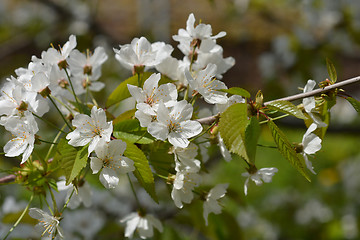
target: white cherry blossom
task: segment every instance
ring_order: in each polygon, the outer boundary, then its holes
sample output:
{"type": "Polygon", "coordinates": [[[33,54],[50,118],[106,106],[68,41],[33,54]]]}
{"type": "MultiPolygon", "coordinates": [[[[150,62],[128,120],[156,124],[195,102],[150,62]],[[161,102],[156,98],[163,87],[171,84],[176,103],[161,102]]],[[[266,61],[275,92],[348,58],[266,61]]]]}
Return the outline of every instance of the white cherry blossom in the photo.
{"type": "Polygon", "coordinates": [[[101,171],[99,177],[102,184],[107,188],[113,188],[117,186],[119,181],[119,175],[128,173],[135,170],[134,161],[122,155],[126,148],[126,143],[119,139],[115,139],[108,143],[102,140],[101,139],[95,148],[95,152],[98,157],[91,157],[90,165],[94,175],[100,171],[101,171]]]}
{"type": "Polygon", "coordinates": [[[183,203],[191,203],[193,198],[193,194],[192,190],[201,182],[201,176],[197,173],[200,169],[200,161],[195,159],[195,167],[190,167],[178,162],[176,168],[177,172],[174,179],[172,193],[171,191],[171,196],[174,201],[175,205],[179,208],[183,208],[183,203]]]}
{"type": "Polygon", "coordinates": [[[185,75],[192,89],[202,95],[207,103],[214,104],[218,103],[225,104],[228,100],[226,93],[218,90],[223,89],[227,89],[226,85],[222,82],[214,79],[216,74],[217,68],[215,64],[209,64],[205,69],[200,71],[194,79],[189,71],[185,70],[185,75]]]}
{"type": "Polygon", "coordinates": [[[172,109],[170,110],[166,107],[162,101],[159,104],[157,115],[157,121],[150,123],[147,130],[154,137],[163,141],[167,139],[172,145],[176,147],[180,147],[184,148],[188,146],[190,142],[189,142],[188,138],[198,135],[202,131],[202,127],[200,123],[196,121],[190,120],[192,115],[193,109],[192,105],[185,100],[181,101],[176,103],[172,109]]]}
{"type": "Polygon", "coordinates": [[[221,214],[221,207],[218,201],[219,199],[224,197],[225,196],[228,185],[229,184],[219,184],[212,188],[206,196],[205,199],[203,207],[203,218],[204,216],[206,227],[208,224],[208,217],[209,213],[221,214]]]}
{"type": "Polygon", "coordinates": [[[25,117],[21,118],[15,117],[10,117],[6,123],[4,128],[8,131],[11,132],[14,138],[7,142],[4,147],[5,156],[11,157],[18,156],[21,154],[23,154],[21,162],[22,165],[29,158],[34,148],[35,136],[39,129],[37,124],[32,114],[26,112],[25,117]]]}
{"type": "Polygon", "coordinates": [[[304,157],[307,168],[314,174],[316,174],[310,161],[307,155],[310,155],[315,153],[321,149],[321,142],[322,142],[321,138],[314,134],[313,131],[315,131],[317,127],[316,123],[312,123],[307,130],[303,137],[302,142],[302,147],[303,149],[301,153],[304,157]]]}
{"type": "Polygon", "coordinates": [[[266,183],[268,183],[272,181],[272,178],[277,171],[278,173],[278,169],[274,167],[270,168],[262,168],[253,173],[249,173],[249,172],[242,173],[242,176],[247,177],[247,178],[244,185],[244,191],[245,195],[247,195],[247,191],[248,185],[250,179],[255,182],[256,185],[262,185],[263,181],[266,183]]]}
{"type": "MultiPolygon", "coordinates": [[[[309,97],[303,99],[303,103],[305,111],[307,112],[312,119],[314,123],[316,123],[319,128],[328,126],[327,125],[327,124],[322,121],[319,116],[316,115],[315,108],[316,106],[315,97],[309,97]]],[[[316,82],[313,80],[308,80],[307,84],[305,86],[303,91],[304,93],[312,91],[316,85],[316,82]]]]}
{"type": "Polygon", "coordinates": [[[160,46],[158,45],[153,46],[145,37],[139,38],[134,38],[130,44],[120,45],[120,49],[113,49],[116,54],[116,59],[126,68],[136,73],[138,68],[151,68],[163,61],[163,60],[168,54],[163,55],[158,52],[160,46]]]}
{"type": "Polygon", "coordinates": [[[153,215],[149,214],[144,215],[137,212],[133,212],[124,218],[119,222],[123,223],[126,222],[125,235],[125,237],[132,238],[135,231],[136,229],[138,233],[140,237],[140,238],[145,239],[153,236],[154,232],[153,227],[157,228],[161,233],[163,231],[163,227],[160,221],[156,218],[153,215]]]}
{"type": "Polygon", "coordinates": [[[66,139],[71,140],[67,143],[73,146],[84,146],[89,143],[88,152],[89,156],[92,151],[93,151],[101,138],[107,142],[111,140],[110,139],[113,129],[112,121],[106,123],[106,115],[103,109],[94,106],[91,111],[91,115],[89,116],[85,114],[80,114],[76,115],[72,121],[72,125],[77,128],[68,134],[67,133],[66,139]]]}
{"type": "Polygon", "coordinates": [[[38,208],[30,208],[29,211],[29,215],[33,218],[37,219],[40,222],[34,227],[43,234],[40,236],[45,236],[45,233],[46,234],[53,239],[62,239],[64,238],[64,234],[62,229],[59,225],[60,221],[59,223],[60,218],[55,216],[50,215],[42,210],[38,208]]]}
{"type": "Polygon", "coordinates": [[[102,64],[106,61],[108,57],[103,47],[97,47],[92,55],[91,55],[88,51],[86,55],[82,53],[77,50],[72,51],[68,60],[69,67],[73,75],[85,75],[90,76],[94,80],[98,80],[101,75],[101,68],[102,64]]]}
{"type": "Polygon", "coordinates": [[[42,61],[46,64],[54,65],[54,64],[58,65],[60,69],[66,68],[67,63],[66,61],[70,54],[76,46],[77,44],[76,38],[73,34],[69,37],[69,41],[66,42],[63,46],[63,47],[58,50],[54,48],[50,48],[46,51],[42,52],[42,61]]]}
{"type": "Polygon", "coordinates": [[[173,38],[175,41],[184,42],[190,42],[195,39],[201,40],[208,39],[216,39],[225,36],[226,34],[225,32],[221,32],[214,36],[212,36],[212,29],[211,25],[207,24],[200,23],[195,28],[195,18],[193,13],[191,13],[188,18],[186,24],[186,30],[184,29],[179,29],[178,31],[178,35],[174,35],[173,38]]]}

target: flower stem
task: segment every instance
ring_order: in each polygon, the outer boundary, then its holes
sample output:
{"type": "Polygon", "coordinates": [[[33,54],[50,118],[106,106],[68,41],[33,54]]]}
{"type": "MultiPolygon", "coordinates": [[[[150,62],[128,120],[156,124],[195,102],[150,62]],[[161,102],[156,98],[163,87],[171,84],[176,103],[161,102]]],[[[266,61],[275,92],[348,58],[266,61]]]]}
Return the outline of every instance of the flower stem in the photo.
{"type": "Polygon", "coordinates": [[[189,141],[193,141],[202,136],[210,130],[217,122],[215,120],[207,129],[195,137],[189,140],[189,141]]]}
{"type": "Polygon", "coordinates": [[[74,193],[75,192],[75,188],[74,188],[71,193],[69,197],[61,210],[60,213],[62,213],[65,209],[70,201],[70,200],[74,193]]]}
{"type": "Polygon", "coordinates": [[[3,240],[7,240],[6,239],[17,226],[23,218],[28,210],[33,199],[34,195],[34,192],[31,196],[28,204],[22,213],[13,226],[9,231],[5,237],[4,236],[3,240]]]}
{"type": "Polygon", "coordinates": [[[127,174],[130,185],[136,201],[139,208],[140,207],[141,209],[141,205],[138,198],[133,185],[131,180],[129,174],[127,174]]]}
{"type": "Polygon", "coordinates": [[[82,113],[81,109],[77,96],[76,96],[74,88],[70,77],[68,72],[66,68],[64,68],[65,72],[67,76],[71,87],[72,93],[78,106],[78,109],[80,113],[82,113]]]}
{"type": "MultiPolygon", "coordinates": [[[[54,146],[55,145],[51,145],[49,149],[45,158],[45,160],[46,162],[49,158],[51,152],[54,146]]],[[[53,141],[53,142],[57,142],[57,141],[60,136],[62,131],[61,132],[59,131],[57,135],[55,137],[53,141]]],[[[61,128],[64,129],[66,125],[65,125],[61,128]]]]}
{"type": "Polygon", "coordinates": [[[53,203],[54,213],[57,214],[58,212],[56,200],[54,195],[49,184],[48,185],[49,190],[53,203]]]}
{"type": "Polygon", "coordinates": [[[62,133],[66,133],[66,132],[57,127],[57,126],[46,119],[41,117],[34,113],[32,113],[34,116],[48,124],[53,127],[59,131],[64,132],[62,133]]]}
{"type": "MultiPolygon", "coordinates": [[[[272,121],[281,119],[286,117],[290,115],[291,114],[285,114],[274,118],[270,118],[271,121],[272,119],[272,121]]],[[[263,124],[268,122],[269,120],[265,120],[263,121],[262,121],[258,124],[263,124]]]]}
{"type": "Polygon", "coordinates": [[[55,103],[53,99],[52,99],[50,95],[48,97],[55,107],[61,116],[64,121],[71,131],[73,131],[72,127],[70,125],[63,115],[58,107],[55,103]]]}

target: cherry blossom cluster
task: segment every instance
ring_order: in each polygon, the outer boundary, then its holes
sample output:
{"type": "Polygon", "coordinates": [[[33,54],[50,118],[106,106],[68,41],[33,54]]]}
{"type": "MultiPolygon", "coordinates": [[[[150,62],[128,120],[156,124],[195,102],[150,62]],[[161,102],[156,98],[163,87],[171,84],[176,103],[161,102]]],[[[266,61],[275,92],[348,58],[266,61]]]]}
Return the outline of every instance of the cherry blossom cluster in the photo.
{"type": "MultiPolygon", "coordinates": [[[[198,158],[201,148],[196,140],[209,132],[211,126],[206,130],[196,119],[193,105],[198,98],[214,108],[212,114],[220,114],[235,103],[245,103],[245,99],[238,95],[228,96],[226,92],[227,86],[221,81],[223,74],[236,63],[232,57],[223,58],[223,48],[215,40],[226,35],[225,31],[213,36],[211,25],[201,23],[196,25],[194,14],[189,14],[185,29],[180,29],[173,39],[179,43],[178,47],[184,55],[182,61],[172,57],[173,47],[163,42],[150,43],[145,37],[134,38],[130,44],[120,45],[118,49],[114,48],[115,56],[122,66],[131,71],[139,80],[137,85],[127,84],[127,89],[136,103],[134,116],[146,133],[151,135],[155,140],[172,144],[169,153],[174,155],[174,170],[167,176],[160,176],[167,179],[167,183],[172,184],[171,196],[176,207],[181,208],[192,202],[196,193],[203,202],[203,217],[207,226],[209,213],[221,214],[220,199],[225,196],[229,184],[219,184],[210,190],[200,192],[196,189],[202,181],[201,165],[206,157],[198,158]],[[148,71],[154,72],[141,85],[140,80],[142,74],[148,71]],[[165,76],[172,81],[163,84],[159,81],[165,76]]],[[[42,141],[37,134],[39,129],[35,118],[43,119],[43,115],[49,111],[52,104],[59,111],[66,125],[60,130],[64,133],[68,144],[74,147],[85,147],[90,161],[89,165],[93,174],[99,174],[99,179],[104,188],[111,189],[119,185],[120,177],[136,170],[135,161],[126,156],[127,142],[114,137],[113,122],[107,120],[106,110],[97,106],[96,101],[91,104],[81,102],[81,95],[101,90],[106,85],[99,81],[102,66],[108,57],[103,47],[98,47],[92,52],[83,53],[76,49],[76,37],[72,35],[66,43],[58,49],[52,47],[42,53],[41,58],[33,57],[27,68],[16,69],[16,77],[9,78],[1,89],[0,106],[0,124],[14,136],[4,147],[5,156],[13,157],[22,155],[21,164],[30,159],[36,141],[42,141]],[[88,113],[84,112],[83,105],[93,105],[88,113]],[[63,131],[67,125],[69,132],[63,131]]],[[[308,168],[315,173],[307,156],[321,150],[321,139],[313,133],[318,128],[326,126],[317,116],[315,98],[305,98],[303,104],[306,112],[315,122],[309,126],[297,151],[303,155],[308,168]]],[[[163,226],[159,219],[147,213],[139,206],[138,212],[131,213],[119,221],[126,224],[124,237],[132,237],[136,229],[141,238],[153,237],[153,227],[162,232],[163,226]]],[[[79,207],[82,202],[85,207],[91,207],[92,191],[90,185],[82,178],[79,183],[66,184],[65,179],[58,179],[57,186],[58,191],[66,191],[66,206],[72,209],[79,207]]],[[[39,220],[38,227],[42,229],[41,233],[63,239],[64,234],[59,224],[61,219],[60,214],[56,211],[51,215],[38,208],[30,208],[30,216],[39,220]]],[[[277,171],[275,167],[258,169],[254,166],[242,175],[246,177],[244,189],[246,195],[250,179],[257,185],[270,182],[277,171]]],[[[224,159],[229,162],[232,157],[219,133],[215,132],[216,142],[224,159]]],[[[310,79],[303,92],[311,91],[316,83],[310,79]]]]}

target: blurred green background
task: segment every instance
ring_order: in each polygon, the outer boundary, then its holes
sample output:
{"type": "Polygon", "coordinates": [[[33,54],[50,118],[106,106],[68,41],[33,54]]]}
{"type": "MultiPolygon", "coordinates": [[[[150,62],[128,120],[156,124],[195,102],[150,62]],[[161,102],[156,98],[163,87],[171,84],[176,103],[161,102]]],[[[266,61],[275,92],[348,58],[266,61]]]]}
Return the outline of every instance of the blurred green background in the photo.
{"type": "MultiPolygon", "coordinates": [[[[180,28],[185,28],[188,15],[193,12],[197,20],[212,25],[214,34],[225,30],[228,35],[217,42],[224,48],[224,57],[233,56],[236,61],[235,66],[226,73],[223,79],[229,87],[238,86],[247,89],[253,96],[261,88],[266,101],[301,92],[297,87],[303,87],[309,78],[319,82],[327,78],[325,58],[331,59],[338,71],[338,79],[343,80],[360,75],[360,1],[356,0],[195,0],[49,0],[0,0],[0,78],[4,79],[14,74],[15,68],[27,66],[33,54],[38,56],[52,44],[56,46],[67,41],[70,34],[77,35],[79,51],[104,45],[110,59],[104,64],[102,80],[107,83],[107,92],[97,93],[100,104],[106,100],[100,96],[108,95],[112,88],[130,75],[115,60],[112,48],[129,43],[135,37],[145,36],[151,41],[164,41],[173,45],[175,49],[173,56],[179,58],[183,57],[171,37],[180,28]]],[[[205,228],[202,216],[202,205],[200,200],[195,200],[193,204],[185,206],[180,212],[174,207],[164,184],[159,183],[158,190],[168,202],[162,202],[160,206],[149,205],[160,215],[165,227],[164,233],[155,235],[154,239],[360,239],[360,123],[360,118],[348,102],[339,99],[338,103],[332,110],[332,119],[321,150],[312,161],[317,175],[312,176],[312,183],[307,182],[275,149],[259,147],[257,151],[257,167],[276,167],[280,170],[273,178],[272,182],[258,186],[250,182],[248,197],[243,195],[245,163],[236,157],[229,163],[223,161],[217,151],[212,151],[208,167],[209,174],[204,174],[204,181],[209,187],[219,183],[230,182],[228,194],[222,201],[224,206],[223,215],[209,215],[209,227],[205,228]]],[[[132,206],[133,199],[121,195],[121,190],[104,196],[114,196],[117,203],[109,202],[108,208],[96,203],[90,214],[83,208],[81,217],[88,214],[99,221],[85,222],[74,230],[69,226],[63,228],[75,232],[70,239],[123,239],[123,226],[117,222],[132,206]],[[87,235],[78,229],[88,229],[87,235]]],[[[29,194],[20,187],[10,186],[0,186],[0,235],[6,233],[14,219],[8,214],[20,211],[29,194]],[[17,197],[16,204],[9,204],[9,197],[17,197]]],[[[279,125],[292,142],[300,142],[306,130],[303,123],[292,118],[279,121],[279,125]]],[[[19,162],[1,157],[0,164],[2,171],[16,166],[19,162]]],[[[260,143],[271,146],[271,134],[264,128],[260,143]]],[[[359,85],[344,88],[356,99],[360,99],[359,85]]],[[[2,147],[10,137],[1,128],[2,147]]],[[[17,229],[13,237],[26,238],[17,229]]],[[[76,220],[76,211],[70,212],[72,218],[76,220]]],[[[143,202],[150,201],[144,193],[143,202]]],[[[93,187],[101,194],[105,192],[93,187]]],[[[24,224],[19,228],[31,227],[24,224]]]]}

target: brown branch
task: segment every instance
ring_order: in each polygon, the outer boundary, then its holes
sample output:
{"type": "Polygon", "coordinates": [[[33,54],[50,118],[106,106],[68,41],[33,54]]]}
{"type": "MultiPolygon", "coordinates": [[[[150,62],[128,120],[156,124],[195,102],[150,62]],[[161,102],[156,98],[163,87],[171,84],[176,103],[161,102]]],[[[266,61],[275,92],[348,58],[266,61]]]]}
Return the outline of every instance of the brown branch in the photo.
{"type": "Polygon", "coordinates": [[[0,184],[5,183],[13,182],[15,180],[16,176],[14,175],[7,175],[9,176],[5,176],[1,178],[0,179],[0,184]]]}
{"type": "MultiPolygon", "coordinates": [[[[301,99],[318,95],[322,94],[334,89],[353,84],[360,82],[360,76],[358,76],[353,78],[342,81],[326,87],[313,90],[309,92],[297,94],[282,98],[269,101],[264,103],[265,106],[273,102],[281,100],[288,101],[293,101],[301,99]]],[[[202,124],[210,125],[219,118],[219,114],[216,115],[195,120],[202,124]]]]}
{"type": "Polygon", "coordinates": [[[270,101],[264,103],[265,106],[273,102],[281,100],[288,101],[294,101],[296,100],[314,96],[319,95],[323,93],[325,93],[336,88],[338,88],[349,85],[357,83],[360,81],[360,76],[342,81],[326,87],[313,90],[309,92],[303,93],[298,94],[282,98],[270,101]]]}

